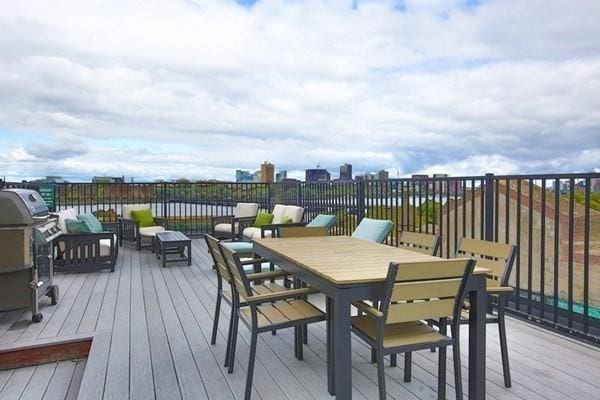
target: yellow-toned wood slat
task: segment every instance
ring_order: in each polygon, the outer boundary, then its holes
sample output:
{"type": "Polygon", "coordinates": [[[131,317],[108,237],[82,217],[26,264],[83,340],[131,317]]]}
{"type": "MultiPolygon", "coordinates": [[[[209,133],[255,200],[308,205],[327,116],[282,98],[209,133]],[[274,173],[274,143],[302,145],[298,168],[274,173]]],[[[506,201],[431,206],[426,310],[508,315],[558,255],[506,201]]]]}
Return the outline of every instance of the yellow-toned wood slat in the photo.
{"type": "Polygon", "coordinates": [[[437,236],[429,234],[413,232],[404,231],[400,233],[398,241],[403,244],[404,247],[411,246],[416,246],[413,251],[418,251],[426,254],[433,255],[433,251],[437,240],[437,236]]]}
{"type": "Polygon", "coordinates": [[[505,260],[509,257],[512,246],[508,244],[479,240],[475,239],[463,238],[460,242],[459,251],[469,255],[474,254],[485,255],[490,257],[503,259],[505,260]]]}
{"type": "MultiPolygon", "coordinates": [[[[263,315],[259,312],[257,312],[257,323],[258,327],[261,327],[270,325],[270,321],[263,315]]],[[[249,307],[245,307],[240,309],[240,311],[242,318],[246,319],[246,321],[252,321],[252,315],[251,311],[249,307]]]]}
{"type": "Polygon", "coordinates": [[[500,278],[504,275],[504,272],[506,268],[506,260],[495,260],[477,257],[474,257],[477,263],[477,266],[486,268],[490,270],[490,273],[487,275],[494,276],[500,278]]]}
{"type": "Polygon", "coordinates": [[[446,299],[427,301],[422,301],[410,303],[396,303],[389,306],[388,312],[386,320],[386,324],[391,324],[396,323],[429,319],[435,319],[445,317],[451,317],[454,309],[455,299],[446,299]]]}
{"type": "Polygon", "coordinates": [[[448,260],[444,259],[436,259],[436,261],[414,262],[403,264],[398,266],[398,270],[396,278],[397,281],[424,280],[431,279],[448,279],[461,277],[463,276],[469,261],[468,257],[448,260]]]}
{"type": "Polygon", "coordinates": [[[312,237],[316,237],[327,236],[328,232],[327,228],[323,227],[281,227],[280,230],[280,236],[283,238],[312,237]]]}
{"type": "Polygon", "coordinates": [[[276,324],[285,323],[289,321],[286,315],[285,315],[275,307],[271,304],[264,304],[257,307],[258,311],[272,324],[276,324]]]}
{"type": "Polygon", "coordinates": [[[323,312],[310,303],[304,300],[291,300],[287,302],[306,318],[311,318],[323,314],[323,312]]]}
{"type": "Polygon", "coordinates": [[[290,320],[297,320],[305,318],[304,314],[303,314],[298,310],[292,306],[289,302],[285,301],[277,302],[272,304],[277,309],[283,314],[290,320]]]}
{"type": "Polygon", "coordinates": [[[433,249],[434,248],[419,247],[403,244],[399,244],[399,246],[397,247],[403,248],[407,250],[416,252],[428,255],[432,255],[433,249]]]}
{"type": "Polygon", "coordinates": [[[448,279],[446,280],[427,281],[415,282],[404,282],[395,284],[392,292],[391,301],[401,301],[427,299],[433,298],[456,297],[462,279],[448,279]]]}

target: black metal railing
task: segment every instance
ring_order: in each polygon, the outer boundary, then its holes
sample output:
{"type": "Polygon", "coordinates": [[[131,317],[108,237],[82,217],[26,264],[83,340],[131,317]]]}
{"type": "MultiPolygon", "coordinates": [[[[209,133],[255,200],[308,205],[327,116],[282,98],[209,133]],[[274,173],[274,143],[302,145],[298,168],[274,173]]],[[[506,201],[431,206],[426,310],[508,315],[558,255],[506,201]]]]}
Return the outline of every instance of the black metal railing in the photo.
{"type": "MultiPolygon", "coordinates": [[[[455,254],[460,237],[468,237],[516,244],[519,252],[510,278],[516,292],[511,298],[508,307],[513,314],[596,343],[600,343],[600,173],[566,174],[441,177],[320,182],[260,183],[185,182],[175,183],[64,183],[42,188],[54,211],[72,207],[79,213],[94,212],[105,221],[115,221],[123,205],[131,203],[149,203],[157,217],[166,218],[170,229],[179,230],[191,236],[199,236],[211,230],[211,216],[230,214],[237,202],[257,202],[262,210],[271,210],[275,204],[293,204],[305,207],[305,219],[309,220],[320,213],[335,214],[339,220],[333,234],[350,235],[363,217],[393,220],[396,227],[386,241],[390,245],[398,245],[398,232],[406,230],[436,234],[442,236],[441,257],[451,257],[455,254]]],[[[4,186],[38,188],[36,184],[4,183],[4,186]]]]}

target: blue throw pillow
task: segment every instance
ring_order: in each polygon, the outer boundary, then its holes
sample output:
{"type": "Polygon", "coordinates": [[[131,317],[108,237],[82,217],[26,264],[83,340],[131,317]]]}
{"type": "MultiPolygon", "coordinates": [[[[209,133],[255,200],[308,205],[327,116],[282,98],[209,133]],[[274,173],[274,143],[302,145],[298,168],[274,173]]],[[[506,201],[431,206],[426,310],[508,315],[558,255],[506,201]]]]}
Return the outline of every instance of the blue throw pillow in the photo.
{"type": "Polygon", "coordinates": [[[98,233],[103,232],[103,228],[101,223],[96,217],[96,216],[91,213],[87,213],[85,214],[79,215],[78,214],[77,219],[85,223],[91,233],[98,233]]]}

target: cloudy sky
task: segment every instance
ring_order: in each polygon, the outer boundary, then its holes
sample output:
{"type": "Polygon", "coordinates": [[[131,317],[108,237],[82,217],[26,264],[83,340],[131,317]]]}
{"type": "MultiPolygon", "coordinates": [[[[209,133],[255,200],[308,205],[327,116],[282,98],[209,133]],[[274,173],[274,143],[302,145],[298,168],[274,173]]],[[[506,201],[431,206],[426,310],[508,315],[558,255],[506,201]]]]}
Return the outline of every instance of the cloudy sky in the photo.
{"type": "Polygon", "coordinates": [[[94,175],[123,175],[140,180],[177,177],[233,179],[236,168],[255,170],[264,159],[296,176],[316,162],[335,171],[342,162],[353,163],[355,173],[388,169],[392,178],[418,172],[462,174],[590,171],[600,166],[600,0],[447,0],[362,1],[240,0],[36,1],[4,0],[0,2],[0,175],[12,180],[52,175],[83,181],[94,175]]]}

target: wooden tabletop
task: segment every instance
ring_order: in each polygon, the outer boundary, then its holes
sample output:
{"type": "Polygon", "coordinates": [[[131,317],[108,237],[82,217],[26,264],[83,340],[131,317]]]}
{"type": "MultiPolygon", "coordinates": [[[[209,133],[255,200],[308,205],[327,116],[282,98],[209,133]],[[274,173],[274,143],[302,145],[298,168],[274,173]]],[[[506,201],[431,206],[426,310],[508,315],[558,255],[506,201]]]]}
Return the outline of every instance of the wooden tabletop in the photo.
{"type": "MultiPolygon", "coordinates": [[[[325,237],[278,238],[254,239],[255,250],[263,248],[297,265],[338,285],[345,285],[363,283],[383,282],[386,278],[390,262],[402,263],[423,261],[438,262],[443,263],[445,259],[386,245],[373,243],[365,240],[342,236],[327,236],[325,237]]],[[[475,273],[486,273],[490,270],[477,267],[475,273]]]]}

